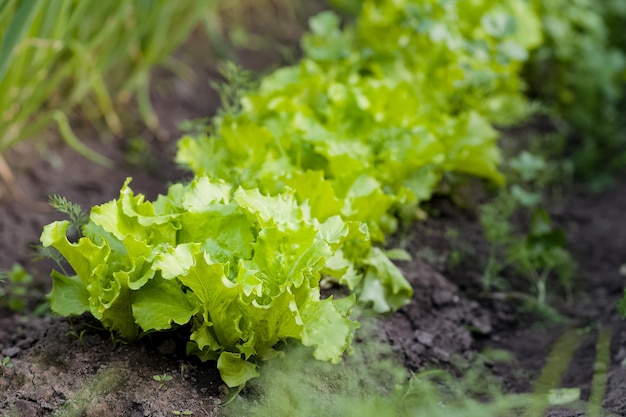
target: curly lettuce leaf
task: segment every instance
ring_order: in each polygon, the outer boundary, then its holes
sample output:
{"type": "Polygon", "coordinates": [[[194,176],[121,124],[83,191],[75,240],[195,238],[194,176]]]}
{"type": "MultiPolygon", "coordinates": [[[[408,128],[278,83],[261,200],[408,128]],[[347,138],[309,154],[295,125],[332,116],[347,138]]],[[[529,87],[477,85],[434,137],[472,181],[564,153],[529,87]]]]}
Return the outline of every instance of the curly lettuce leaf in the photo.
{"type": "Polygon", "coordinates": [[[407,303],[412,296],[413,292],[412,288],[400,271],[379,248],[373,248],[369,256],[365,261],[371,267],[363,278],[363,284],[358,296],[363,303],[371,303],[372,310],[379,313],[397,310],[407,303]]]}

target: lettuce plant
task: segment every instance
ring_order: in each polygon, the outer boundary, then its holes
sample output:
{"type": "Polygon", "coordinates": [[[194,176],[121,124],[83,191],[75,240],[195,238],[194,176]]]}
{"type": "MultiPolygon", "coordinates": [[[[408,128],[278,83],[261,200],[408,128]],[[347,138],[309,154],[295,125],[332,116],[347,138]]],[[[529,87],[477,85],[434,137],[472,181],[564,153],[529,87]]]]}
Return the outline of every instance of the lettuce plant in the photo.
{"type": "Polygon", "coordinates": [[[518,74],[530,48],[540,41],[539,23],[524,0],[505,3],[454,1],[444,3],[418,0],[396,2],[371,0],[363,3],[357,23],[341,28],[339,17],[331,12],[322,13],[311,20],[311,32],[302,41],[305,58],[297,65],[280,69],[263,78],[260,87],[241,97],[241,111],[224,114],[216,121],[212,134],[184,137],[179,143],[178,161],[200,175],[209,175],[271,194],[280,193],[286,186],[295,189],[297,198],[302,202],[310,193],[327,195],[324,207],[312,208],[312,215],[322,220],[331,214],[366,223],[374,240],[380,241],[396,228],[395,213],[415,214],[416,204],[429,198],[444,172],[464,172],[501,183],[504,179],[498,171],[499,153],[492,123],[512,123],[527,113],[528,107],[522,94],[523,84],[518,74]]]}
{"type": "Polygon", "coordinates": [[[132,192],[127,179],[117,200],[93,207],[78,241],[72,243],[67,236],[69,221],[58,221],[46,226],[41,237],[43,245],[57,249],[74,269],[74,275],[53,271],[53,288],[49,297],[52,311],[65,316],[88,312],[125,340],[133,340],[148,332],[186,326],[191,330],[188,351],[205,360],[215,360],[225,383],[236,386],[257,375],[255,362],[277,356],[279,343],[292,338],[313,349],[316,359],[338,362],[350,344],[353,332],[359,326],[348,317],[355,302],[355,295],[339,299],[320,297],[320,280],[327,279],[342,283],[355,290],[380,310],[394,309],[406,303],[412,292],[393,265],[380,250],[372,248],[367,228],[364,224],[332,215],[321,221],[311,215],[312,209],[321,203],[314,201],[298,204],[293,191],[276,196],[264,196],[257,190],[236,189],[221,181],[201,177],[187,185],[177,184],[170,187],[168,194],[151,202],[132,192]],[[394,279],[399,281],[385,285],[393,290],[379,290],[382,282],[394,279]]]}

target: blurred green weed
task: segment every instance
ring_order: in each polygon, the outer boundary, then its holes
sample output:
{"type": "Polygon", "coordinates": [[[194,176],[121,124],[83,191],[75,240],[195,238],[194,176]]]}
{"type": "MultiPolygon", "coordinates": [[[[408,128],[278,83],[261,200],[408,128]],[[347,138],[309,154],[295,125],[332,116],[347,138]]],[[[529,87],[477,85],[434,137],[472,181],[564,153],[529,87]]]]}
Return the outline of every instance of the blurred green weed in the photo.
{"type": "Polygon", "coordinates": [[[207,12],[204,22],[206,33],[213,50],[220,59],[238,62],[238,56],[235,49],[242,49],[277,52],[288,60],[293,57],[293,53],[286,44],[299,41],[302,33],[307,27],[307,20],[312,11],[316,11],[315,2],[299,0],[218,0],[207,12]]]}
{"type": "Polygon", "coordinates": [[[25,270],[19,263],[14,263],[10,270],[0,270],[0,307],[5,307],[14,312],[20,312],[25,310],[28,293],[28,287],[33,281],[32,275],[25,270]]]}
{"type": "Polygon", "coordinates": [[[563,231],[553,226],[551,217],[544,207],[544,198],[540,190],[550,181],[553,165],[541,156],[527,151],[523,151],[508,160],[509,187],[501,189],[494,200],[480,208],[479,219],[484,234],[489,243],[489,255],[483,274],[483,289],[509,290],[509,284],[502,274],[508,268],[526,278],[531,287],[527,294],[535,293],[535,300],[530,299],[523,294],[516,294],[543,312],[551,313],[546,303],[548,281],[550,277],[556,276],[569,297],[573,278],[576,271],[576,263],[566,249],[566,240],[563,231]],[[530,219],[527,230],[523,231],[516,230],[512,217],[521,213],[530,219]]]}
{"type": "MultiPolygon", "coordinates": [[[[379,341],[372,333],[356,345],[353,356],[346,357],[342,363],[337,365],[308,360],[309,355],[305,348],[298,347],[288,349],[284,360],[264,363],[260,378],[250,381],[242,395],[236,395],[222,410],[225,417],[238,416],[260,417],[270,415],[280,417],[284,416],[373,417],[426,416],[433,417],[460,417],[513,415],[534,401],[529,395],[513,395],[503,394],[496,379],[488,374],[486,364],[511,360],[511,356],[502,352],[486,353],[477,357],[466,369],[464,377],[458,378],[444,370],[423,370],[415,374],[406,370],[391,347],[379,341]]],[[[377,331],[366,324],[370,332],[377,331]]]]}
{"type": "Polygon", "coordinates": [[[377,340],[376,322],[364,322],[365,334],[361,333],[362,341],[355,346],[354,355],[345,358],[342,363],[337,365],[311,360],[305,348],[288,349],[284,360],[266,362],[260,378],[250,381],[243,392],[237,394],[221,409],[224,417],[244,416],[307,417],[311,416],[346,417],[394,417],[417,416],[442,417],[491,417],[514,416],[535,417],[544,416],[549,408],[569,409],[573,414],[585,410],[592,416],[606,415],[601,405],[607,382],[607,364],[610,358],[611,330],[606,328],[599,329],[596,345],[598,353],[595,361],[591,396],[587,402],[580,399],[580,387],[562,387],[562,379],[585,335],[575,329],[566,331],[558,338],[533,384],[532,392],[524,394],[506,393],[501,384],[499,377],[493,373],[494,365],[498,364],[515,369],[519,367],[515,357],[509,352],[498,350],[486,350],[463,365],[459,365],[463,372],[460,376],[444,370],[424,369],[416,373],[406,371],[393,348],[377,340]]]}
{"type": "Polygon", "coordinates": [[[626,18],[626,7],[622,0],[533,0],[542,20],[544,42],[539,49],[533,52],[526,68],[526,75],[532,94],[540,99],[552,111],[553,117],[564,120],[568,141],[567,151],[572,156],[578,177],[589,180],[597,188],[609,183],[611,174],[623,167],[626,160],[626,124],[621,116],[626,106],[626,36],[624,36],[623,23],[626,18]]]}

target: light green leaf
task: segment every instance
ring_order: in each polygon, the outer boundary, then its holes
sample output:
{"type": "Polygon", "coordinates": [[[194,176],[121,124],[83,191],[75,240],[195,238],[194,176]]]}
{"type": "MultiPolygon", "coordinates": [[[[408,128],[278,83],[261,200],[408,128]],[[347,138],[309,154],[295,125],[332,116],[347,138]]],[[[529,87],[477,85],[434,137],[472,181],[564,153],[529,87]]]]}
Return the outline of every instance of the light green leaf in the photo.
{"type": "Polygon", "coordinates": [[[222,181],[212,180],[207,177],[201,177],[193,180],[183,191],[181,204],[183,209],[193,212],[202,212],[215,203],[229,204],[231,195],[231,185],[222,181]]]}
{"type": "Polygon", "coordinates": [[[337,249],[349,234],[350,230],[348,224],[344,222],[341,216],[334,216],[329,218],[324,223],[319,223],[317,219],[313,219],[313,223],[319,231],[319,236],[334,249],[337,249]]]}
{"type": "Polygon", "coordinates": [[[327,35],[335,33],[339,30],[339,25],[340,21],[338,16],[334,13],[330,11],[326,11],[328,12],[321,13],[311,18],[309,23],[311,30],[314,34],[321,35],[327,35]]]}
{"type": "Polygon", "coordinates": [[[243,359],[240,354],[229,352],[222,352],[217,362],[217,367],[224,382],[230,387],[236,387],[244,384],[248,381],[259,376],[256,365],[243,359]]]}
{"type": "MultiPolygon", "coordinates": [[[[218,285],[225,277],[224,265],[219,263],[211,264],[207,254],[195,250],[190,256],[189,267],[185,273],[177,274],[179,281],[190,288],[202,303],[210,303],[215,297],[214,291],[217,283],[218,285]]],[[[232,287],[236,287],[233,283],[232,287]]]]}
{"type": "Polygon", "coordinates": [[[546,168],[546,163],[544,159],[527,151],[522,151],[519,155],[512,159],[509,163],[512,168],[522,176],[525,181],[531,181],[537,178],[539,173],[546,168]]]}
{"type": "Polygon", "coordinates": [[[258,189],[252,190],[246,190],[239,188],[235,193],[234,198],[237,203],[244,209],[255,216],[262,227],[269,227],[276,226],[282,229],[288,228],[294,230],[298,230],[301,220],[308,218],[306,217],[292,196],[283,194],[275,197],[262,195],[258,189]]]}
{"type": "Polygon", "coordinates": [[[384,251],[384,253],[390,260],[401,261],[411,261],[412,257],[406,250],[398,248],[394,248],[396,249],[392,249],[384,251]]]}
{"type": "Polygon", "coordinates": [[[133,302],[131,292],[128,285],[127,273],[121,272],[114,272],[112,279],[105,275],[99,284],[105,284],[98,286],[94,286],[92,281],[92,288],[90,288],[91,298],[91,313],[102,322],[105,328],[116,331],[120,337],[126,340],[134,340],[138,335],[139,330],[133,319],[131,303],[133,302]]]}
{"type": "Polygon", "coordinates": [[[178,216],[174,214],[156,214],[152,203],[144,200],[144,196],[140,194],[135,196],[129,185],[130,179],[127,179],[121,190],[119,199],[92,208],[90,218],[92,222],[122,241],[129,235],[140,241],[175,244],[178,225],[171,221],[178,216]]]}
{"type": "Polygon", "coordinates": [[[187,344],[187,354],[194,354],[204,361],[209,360],[217,360],[220,352],[222,352],[224,348],[220,343],[217,338],[212,327],[212,323],[205,322],[191,334],[190,339],[192,341],[187,344]]]}
{"type": "Polygon", "coordinates": [[[312,227],[303,226],[296,232],[284,232],[275,227],[263,229],[260,233],[257,241],[254,245],[254,255],[252,260],[258,267],[266,281],[265,285],[269,288],[272,294],[280,292],[288,285],[293,284],[296,288],[301,286],[304,279],[312,274],[314,270],[322,266],[331,254],[329,246],[324,241],[317,239],[317,231],[312,227]]]}
{"type": "Polygon", "coordinates": [[[159,330],[170,329],[172,326],[172,322],[182,325],[188,323],[193,315],[198,312],[198,308],[182,290],[182,288],[173,280],[166,280],[154,278],[139,291],[135,293],[132,308],[132,313],[135,318],[136,322],[144,331],[151,330],[159,330]]]}
{"type": "Polygon", "coordinates": [[[152,265],[153,258],[156,251],[154,247],[147,245],[145,241],[137,241],[132,236],[128,236],[123,242],[123,251],[117,252],[113,251],[112,257],[118,257],[118,262],[120,262],[120,267],[124,264],[129,263],[128,268],[122,271],[118,271],[118,273],[124,272],[126,274],[129,288],[133,290],[137,290],[147,283],[154,275],[155,271],[152,265]]]}
{"type": "Polygon", "coordinates": [[[89,294],[81,280],[76,276],[65,276],[56,271],[52,272],[53,283],[52,290],[48,297],[50,301],[50,306],[52,311],[63,316],[79,315],[85,312],[89,311],[89,294]]]}
{"type": "Polygon", "coordinates": [[[306,304],[302,311],[302,318],[304,325],[304,330],[302,339],[302,343],[306,346],[314,346],[314,357],[319,360],[330,361],[333,363],[339,363],[344,352],[350,346],[354,332],[359,326],[357,322],[351,321],[348,317],[350,307],[354,304],[354,297],[345,298],[339,303],[335,302],[332,297],[316,302],[306,304]]]}
{"type": "Polygon", "coordinates": [[[240,301],[244,288],[242,284],[231,282],[225,275],[224,265],[219,263],[211,264],[203,253],[197,253],[194,257],[194,267],[189,270],[187,274],[180,276],[179,280],[191,289],[201,302],[208,320],[211,324],[215,339],[226,349],[234,350],[236,345],[241,339],[243,335],[240,324],[243,315],[240,301]]]}
{"type": "Polygon", "coordinates": [[[105,264],[110,254],[110,251],[105,241],[102,246],[95,245],[89,238],[81,238],[77,244],[70,243],[66,236],[69,225],[69,221],[59,221],[45,226],[41,236],[41,241],[44,247],[52,246],[62,254],[67,260],[83,283],[85,287],[89,286],[95,270],[105,264]]]}
{"type": "Polygon", "coordinates": [[[188,272],[190,268],[194,265],[194,255],[200,252],[200,243],[184,243],[174,247],[167,247],[164,251],[159,253],[156,257],[153,265],[154,269],[161,271],[161,274],[164,279],[172,279],[180,276],[188,272]]]}
{"type": "Polygon", "coordinates": [[[394,311],[409,303],[413,293],[412,287],[397,268],[379,248],[373,248],[365,263],[370,267],[365,274],[361,288],[358,297],[359,302],[366,304],[371,303],[373,310],[379,313],[386,313],[394,311]]]}
{"type": "Polygon", "coordinates": [[[225,263],[234,262],[234,258],[250,258],[252,251],[252,242],[254,241],[253,224],[235,204],[227,205],[214,205],[207,207],[201,212],[183,212],[179,219],[181,228],[177,235],[178,243],[199,242],[204,251],[210,252],[213,260],[225,263]]]}
{"type": "Polygon", "coordinates": [[[238,268],[238,273],[235,282],[238,283],[243,284],[243,292],[246,297],[253,295],[256,297],[262,297],[263,293],[263,281],[258,275],[260,271],[250,262],[244,261],[243,259],[239,259],[238,268]]]}
{"type": "Polygon", "coordinates": [[[296,191],[296,197],[300,203],[308,202],[308,204],[311,209],[311,215],[316,218],[321,222],[326,221],[329,217],[340,214],[343,206],[343,201],[337,198],[331,183],[324,179],[324,175],[322,171],[307,171],[300,174],[296,174],[289,178],[284,180],[285,184],[292,188],[296,191]]]}
{"type": "Polygon", "coordinates": [[[511,187],[511,196],[520,204],[525,207],[535,207],[541,202],[542,198],[541,194],[537,192],[533,192],[527,191],[518,185],[516,184],[511,187]]]}
{"type": "Polygon", "coordinates": [[[309,287],[305,285],[298,289],[294,289],[292,294],[292,287],[287,287],[286,290],[274,295],[268,299],[260,300],[254,300],[241,306],[243,317],[241,324],[245,342],[237,345],[237,350],[256,355],[260,358],[274,356],[274,348],[279,341],[290,339],[302,340],[303,334],[303,319],[301,315],[301,306],[299,302],[305,304],[309,302],[309,287]]]}
{"type": "Polygon", "coordinates": [[[327,279],[331,277],[337,282],[346,286],[351,290],[355,289],[361,281],[363,277],[361,273],[359,273],[355,267],[354,263],[345,258],[342,250],[337,250],[331,258],[327,262],[322,272],[323,272],[327,279]]]}

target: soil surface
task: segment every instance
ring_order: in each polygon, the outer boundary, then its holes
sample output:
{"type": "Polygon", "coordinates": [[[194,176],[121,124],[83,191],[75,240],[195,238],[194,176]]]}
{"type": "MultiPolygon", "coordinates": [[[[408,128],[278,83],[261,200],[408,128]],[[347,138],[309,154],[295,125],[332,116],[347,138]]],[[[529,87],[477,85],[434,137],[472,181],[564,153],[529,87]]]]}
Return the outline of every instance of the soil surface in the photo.
{"type": "Polygon", "coordinates": [[[513,362],[492,364],[492,372],[501,380],[504,391],[520,393],[547,393],[550,388],[580,388],[580,400],[568,409],[551,408],[548,416],[559,417],[588,415],[577,409],[588,407],[583,402],[589,401],[593,385],[605,379],[607,383],[602,404],[606,416],[626,416],[626,322],[615,309],[626,288],[626,225],[624,218],[626,207],[626,176],[622,175],[607,189],[600,193],[591,193],[581,186],[575,187],[551,216],[566,233],[569,249],[578,266],[572,299],[567,302],[563,296],[553,295],[550,304],[560,312],[559,320],[549,320],[532,312],[526,314],[514,300],[503,300],[481,291],[480,276],[489,250],[474,212],[466,212],[446,201],[435,202],[433,211],[439,214],[412,226],[405,237],[401,240],[418,259],[403,268],[416,290],[415,301],[388,319],[388,334],[395,335],[400,327],[393,323],[412,322],[412,327],[400,332],[403,336],[391,341],[403,345],[406,366],[412,368],[430,360],[436,362],[418,342],[424,328],[435,329],[431,351],[460,354],[468,358],[474,353],[489,349],[500,349],[513,353],[513,362]],[[598,356],[598,350],[602,343],[608,344],[608,357],[598,356]],[[422,292],[435,278],[440,284],[436,290],[422,292]],[[455,263],[449,262],[450,255],[459,252],[462,260],[455,263]],[[547,387],[539,381],[548,375],[552,378],[552,385],[547,387]],[[409,329],[418,329],[411,340],[409,329]],[[411,321],[413,311],[421,313],[411,321]],[[571,348],[571,358],[565,351],[571,348]],[[558,371],[559,364],[565,369],[558,371]]]}
{"type": "MultiPolygon", "coordinates": [[[[137,345],[126,345],[115,340],[88,316],[73,320],[48,315],[40,306],[49,287],[51,264],[32,260],[33,249],[44,225],[61,217],[44,205],[50,194],[60,194],[86,208],[116,198],[125,177],[133,177],[133,189],[151,199],[166,191],[168,184],[188,176],[174,165],[175,140],[181,135],[176,126],[183,120],[211,116],[219,104],[218,95],[208,87],[207,80],[217,78],[216,64],[209,51],[207,57],[193,56],[195,81],[180,81],[167,74],[156,72],[152,99],[164,130],[157,135],[137,127],[137,134],[147,140],[148,147],[133,153],[133,141],[126,139],[103,142],[95,130],[77,127],[78,134],[89,146],[116,161],[114,168],[105,168],[84,159],[60,144],[49,143],[42,152],[34,141],[15,148],[7,156],[23,198],[3,198],[0,202],[0,268],[8,269],[17,261],[36,277],[27,308],[19,314],[0,308],[0,358],[9,357],[12,366],[0,368],[0,416],[171,416],[175,412],[192,411],[194,416],[218,416],[221,404],[231,395],[222,383],[213,363],[201,363],[181,354],[182,341],[177,333],[143,338],[137,345]]],[[[445,199],[433,201],[428,209],[429,219],[415,224],[389,240],[390,246],[406,248],[414,260],[397,262],[416,291],[410,304],[382,320],[378,335],[399,354],[408,370],[416,371],[429,367],[445,368],[460,375],[477,354],[487,348],[511,351],[515,361],[489,364],[493,373],[508,392],[540,392],[544,388],[538,382],[543,371],[553,369],[550,351],[563,339],[577,345],[571,358],[563,358],[567,366],[557,385],[581,388],[581,401],[589,400],[594,382],[606,376],[608,381],[602,405],[607,415],[626,416],[626,324],[614,309],[626,285],[623,265],[626,261],[626,176],[602,193],[572,192],[561,209],[555,209],[552,215],[567,234],[570,249],[579,266],[573,299],[567,304],[558,296],[552,301],[563,317],[559,322],[550,322],[531,315],[520,315],[516,302],[482,294],[480,278],[488,250],[474,211],[460,209],[445,199]],[[610,343],[609,364],[597,359],[598,334],[610,343]],[[449,262],[454,253],[461,255],[461,262],[449,262]]],[[[270,57],[257,51],[240,51],[244,65],[258,71],[281,62],[278,55],[270,57]]],[[[552,408],[550,416],[586,415],[581,411],[552,408]]]]}

